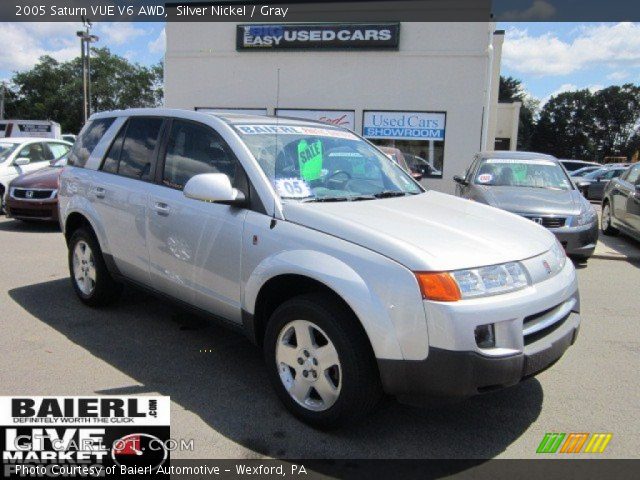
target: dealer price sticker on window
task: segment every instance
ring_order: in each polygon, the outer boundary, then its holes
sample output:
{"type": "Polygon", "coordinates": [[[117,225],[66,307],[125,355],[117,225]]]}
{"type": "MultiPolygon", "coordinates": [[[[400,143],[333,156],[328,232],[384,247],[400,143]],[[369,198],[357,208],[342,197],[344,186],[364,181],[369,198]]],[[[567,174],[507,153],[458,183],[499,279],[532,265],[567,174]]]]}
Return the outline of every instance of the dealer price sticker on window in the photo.
{"type": "Polygon", "coordinates": [[[277,193],[284,198],[304,198],[312,196],[310,188],[304,180],[297,178],[283,178],[277,179],[274,182],[277,193]]]}

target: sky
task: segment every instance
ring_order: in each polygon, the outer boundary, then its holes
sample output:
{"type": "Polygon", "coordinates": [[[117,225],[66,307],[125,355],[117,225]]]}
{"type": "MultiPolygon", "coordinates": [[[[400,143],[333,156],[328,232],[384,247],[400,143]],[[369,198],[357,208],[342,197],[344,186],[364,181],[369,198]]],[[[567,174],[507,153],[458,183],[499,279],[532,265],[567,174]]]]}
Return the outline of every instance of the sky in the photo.
{"type": "MultiPolygon", "coordinates": [[[[516,22],[512,23],[498,23],[497,28],[506,30],[502,61],[502,74],[520,79],[529,94],[543,103],[551,96],[564,91],[587,88],[595,90],[611,85],[618,85],[628,82],[640,84],[640,23],[566,23],[516,22]]],[[[41,55],[48,54],[60,60],[67,60],[79,55],[80,45],[75,33],[81,25],[72,23],[0,23],[0,45],[11,46],[0,50],[0,80],[10,78],[13,71],[30,69],[41,55]]],[[[131,61],[146,65],[154,64],[162,59],[165,47],[164,23],[102,23],[95,26],[93,32],[101,38],[97,46],[107,46],[115,53],[123,56],[131,61]]]]}

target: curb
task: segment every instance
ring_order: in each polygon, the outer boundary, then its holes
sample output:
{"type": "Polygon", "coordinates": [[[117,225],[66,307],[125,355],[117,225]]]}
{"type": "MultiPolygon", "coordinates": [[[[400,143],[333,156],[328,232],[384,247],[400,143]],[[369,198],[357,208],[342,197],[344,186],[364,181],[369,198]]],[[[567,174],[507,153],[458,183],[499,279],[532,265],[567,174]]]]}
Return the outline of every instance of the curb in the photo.
{"type": "Polygon", "coordinates": [[[629,261],[633,262],[640,261],[640,255],[627,256],[623,255],[605,254],[592,254],[591,258],[608,260],[629,261]]]}

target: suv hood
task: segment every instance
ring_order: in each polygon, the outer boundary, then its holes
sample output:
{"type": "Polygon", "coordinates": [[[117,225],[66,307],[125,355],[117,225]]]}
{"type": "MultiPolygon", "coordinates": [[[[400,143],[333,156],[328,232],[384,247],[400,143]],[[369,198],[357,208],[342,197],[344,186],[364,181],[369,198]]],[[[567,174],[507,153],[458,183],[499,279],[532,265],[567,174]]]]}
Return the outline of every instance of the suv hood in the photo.
{"type": "Polygon", "coordinates": [[[362,246],[393,259],[414,271],[444,271],[490,265],[529,258],[549,250],[555,240],[553,235],[544,228],[524,218],[471,201],[432,191],[417,195],[384,199],[329,203],[314,203],[284,202],[283,209],[286,220],[311,228],[362,246]]]}
{"type": "Polygon", "coordinates": [[[514,213],[568,215],[576,215],[580,213],[581,207],[581,193],[576,190],[556,190],[539,188],[502,186],[483,186],[478,189],[488,204],[514,213]]]}

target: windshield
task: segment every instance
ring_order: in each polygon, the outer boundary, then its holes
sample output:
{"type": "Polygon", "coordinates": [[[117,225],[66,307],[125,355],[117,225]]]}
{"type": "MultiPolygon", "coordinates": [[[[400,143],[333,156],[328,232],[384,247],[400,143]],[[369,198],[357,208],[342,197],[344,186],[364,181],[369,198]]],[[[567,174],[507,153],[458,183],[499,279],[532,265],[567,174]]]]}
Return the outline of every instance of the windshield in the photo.
{"type": "Polygon", "coordinates": [[[596,170],[598,170],[602,167],[597,167],[593,166],[595,167],[584,167],[569,173],[570,176],[573,177],[583,176],[587,174],[596,170]]]}
{"type": "Polygon", "coordinates": [[[254,124],[234,126],[266,175],[272,182],[277,193],[284,199],[296,199],[308,201],[339,201],[371,199],[422,193],[423,189],[412,180],[410,176],[385,155],[363,140],[348,131],[332,128],[288,125],[254,124]]]}
{"type": "Polygon", "coordinates": [[[601,168],[594,171],[588,173],[584,175],[584,178],[593,179],[594,179],[599,176],[602,175],[607,172],[607,169],[603,168],[601,168]]]}
{"type": "Polygon", "coordinates": [[[4,162],[18,146],[18,144],[12,143],[0,143],[0,163],[4,162]]]}
{"type": "Polygon", "coordinates": [[[491,159],[483,159],[481,163],[475,178],[475,184],[494,186],[507,186],[570,190],[571,184],[563,169],[556,163],[552,161],[542,160],[491,159]]]}

